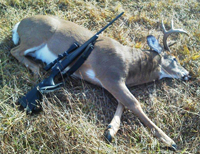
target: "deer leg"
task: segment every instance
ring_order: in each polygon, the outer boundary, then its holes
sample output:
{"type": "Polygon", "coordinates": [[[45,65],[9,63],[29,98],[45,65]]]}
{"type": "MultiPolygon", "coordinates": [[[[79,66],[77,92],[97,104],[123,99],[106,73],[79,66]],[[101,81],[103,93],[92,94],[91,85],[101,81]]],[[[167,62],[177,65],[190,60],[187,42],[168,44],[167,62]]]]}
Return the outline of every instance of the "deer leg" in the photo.
{"type": "Polygon", "coordinates": [[[28,50],[27,49],[22,47],[20,45],[16,47],[12,49],[11,48],[11,53],[18,61],[22,63],[32,71],[35,76],[38,76],[40,71],[40,69],[39,65],[34,62],[26,57],[24,55],[24,51],[28,50]]]}
{"type": "Polygon", "coordinates": [[[110,142],[112,141],[112,139],[119,129],[120,125],[120,120],[124,109],[124,105],[119,102],[114,116],[111,122],[108,126],[107,131],[106,129],[105,135],[106,139],[110,142]]]}
{"type": "Polygon", "coordinates": [[[101,81],[101,82],[105,89],[106,89],[118,100],[125,106],[129,109],[141,120],[144,125],[151,129],[151,132],[153,132],[153,135],[163,142],[169,147],[174,148],[172,149],[176,150],[176,145],[174,141],[169,137],[159,128],[151,121],[143,111],[139,102],[131,93],[126,86],[124,82],[113,81],[109,80],[110,81],[105,80],[103,81],[101,81]]]}

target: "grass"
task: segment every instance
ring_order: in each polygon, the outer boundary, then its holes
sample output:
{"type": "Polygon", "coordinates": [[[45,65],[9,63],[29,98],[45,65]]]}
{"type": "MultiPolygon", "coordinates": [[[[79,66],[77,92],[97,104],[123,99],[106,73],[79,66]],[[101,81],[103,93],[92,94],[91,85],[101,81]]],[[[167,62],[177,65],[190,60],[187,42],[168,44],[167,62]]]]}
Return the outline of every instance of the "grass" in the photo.
{"type": "Polygon", "coordinates": [[[138,1],[124,0],[120,1],[100,0],[96,1],[90,0],[86,1],[82,0],[53,0],[49,1],[39,0],[0,0],[0,99],[0,153],[174,153],[163,147],[162,143],[158,142],[151,134],[128,109],[124,112],[120,129],[112,144],[106,143],[103,137],[104,131],[114,115],[117,103],[113,97],[103,89],[80,80],[70,79],[64,88],[44,96],[44,111],[32,116],[26,114],[18,109],[15,103],[19,97],[25,93],[38,82],[34,78],[29,70],[19,63],[15,58],[11,56],[10,51],[14,46],[11,40],[11,30],[15,24],[25,17],[31,16],[37,14],[48,14],[55,15],[61,18],[72,21],[93,31],[97,31],[118,14],[125,10],[123,17],[116,21],[114,25],[105,31],[104,35],[114,38],[123,44],[142,49],[147,49],[146,36],[152,34],[157,37],[162,34],[161,29],[161,19],[163,19],[167,29],[170,29],[170,21],[173,17],[176,28],[182,28],[190,33],[188,38],[186,35],[174,35],[169,38],[170,42],[176,40],[177,44],[171,47],[172,53],[189,72],[192,77],[191,81],[185,82],[174,79],[167,79],[140,86],[132,87],[130,90],[141,103],[142,107],[149,117],[177,143],[178,147],[178,153],[200,153],[200,64],[200,6],[198,0],[185,1],[181,0],[177,1],[173,1],[169,0],[165,1],[138,1]]]}

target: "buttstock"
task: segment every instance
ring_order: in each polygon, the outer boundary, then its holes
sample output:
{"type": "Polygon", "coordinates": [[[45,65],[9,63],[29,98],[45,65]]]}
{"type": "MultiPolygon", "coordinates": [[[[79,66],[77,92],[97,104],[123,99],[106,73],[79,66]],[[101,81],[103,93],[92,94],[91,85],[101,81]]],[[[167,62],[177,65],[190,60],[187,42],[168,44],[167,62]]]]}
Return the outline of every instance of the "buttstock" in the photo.
{"type": "Polygon", "coordinates": [[[39,101],[43,100],[42,99],[42,95],[40,91],[39,90],[40,84],[36,86],[24,96],[18,100],[18,102],[24,109],[25,107],[26,112],[28,113],[32,113],[32,111],[37,111],[41,110],[41,104],[40,106],[39,101]]]}

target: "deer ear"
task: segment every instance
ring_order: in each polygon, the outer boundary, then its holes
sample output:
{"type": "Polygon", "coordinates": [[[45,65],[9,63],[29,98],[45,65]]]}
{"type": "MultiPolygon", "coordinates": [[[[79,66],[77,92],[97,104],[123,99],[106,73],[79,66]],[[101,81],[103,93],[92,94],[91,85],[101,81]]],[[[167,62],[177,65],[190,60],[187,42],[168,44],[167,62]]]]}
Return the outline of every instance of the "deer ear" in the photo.
{"type": "Polygon", "coordinates": [[[152,50],[153,50],[158,53],[160,54],[161,53],[163,49],[156,38],[154,36],[150,35],[148,35],[147,38],[147,42],[149,46],[151,49],[152,50]]]}

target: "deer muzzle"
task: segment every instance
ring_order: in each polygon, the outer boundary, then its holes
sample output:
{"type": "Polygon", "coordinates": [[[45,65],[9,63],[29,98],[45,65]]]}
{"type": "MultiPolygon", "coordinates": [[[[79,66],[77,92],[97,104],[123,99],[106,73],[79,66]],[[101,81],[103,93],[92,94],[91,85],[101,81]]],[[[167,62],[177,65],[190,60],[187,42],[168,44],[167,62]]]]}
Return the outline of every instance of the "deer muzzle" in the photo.
{"type": "Polygon", "coordinates": [[[192,77],[188,74],[186,76],[185,74],[182,78],[182,80],[187,81],[192,77]]]}

